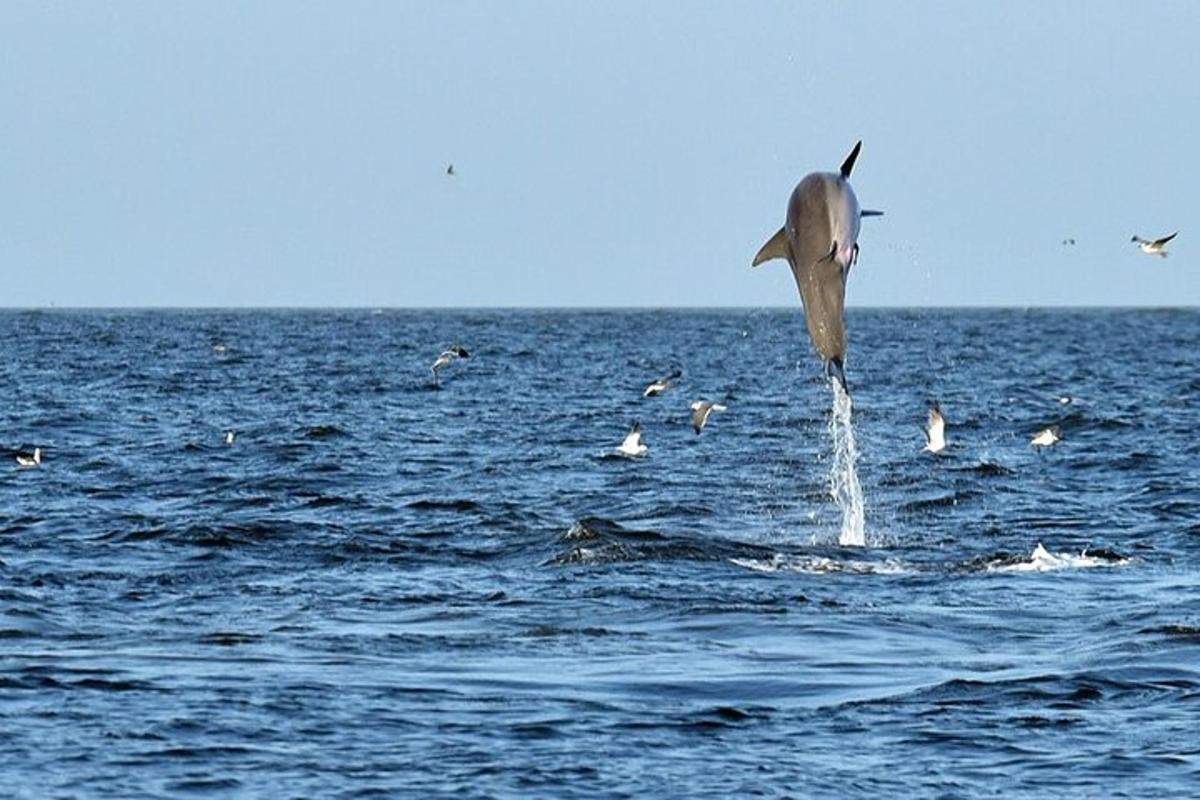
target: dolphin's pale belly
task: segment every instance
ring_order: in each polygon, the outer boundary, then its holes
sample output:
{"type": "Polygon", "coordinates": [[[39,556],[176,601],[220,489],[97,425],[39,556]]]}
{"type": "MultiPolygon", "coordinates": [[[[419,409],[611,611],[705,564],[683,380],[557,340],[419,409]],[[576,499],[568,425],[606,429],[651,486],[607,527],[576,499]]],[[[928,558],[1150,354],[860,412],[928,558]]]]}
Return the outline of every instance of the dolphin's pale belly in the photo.
{"type": "Polygon", "coordinates": [[[793,192],[789,205],[787,233],[791,250],[791,264],[804,307],[807,327],[815,348],[825,361],[843,362],[845,354],[844,306],[845,278],[853,257],[860,224],[858,202],[847,181],[835,173],[814,173],[805,177],[793,192]]]}

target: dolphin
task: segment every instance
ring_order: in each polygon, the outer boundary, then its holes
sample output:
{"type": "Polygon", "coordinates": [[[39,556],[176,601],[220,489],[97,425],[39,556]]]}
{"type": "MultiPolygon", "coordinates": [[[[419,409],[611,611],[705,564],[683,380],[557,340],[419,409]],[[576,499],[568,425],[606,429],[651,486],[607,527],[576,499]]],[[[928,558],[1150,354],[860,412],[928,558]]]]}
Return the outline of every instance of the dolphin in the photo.
{"type": "Polygon", "coordinates": [[[786,259],[790,265],[800,293],[808,330],[815,348],[825,363],[827,376],[836,372],[842,387],[848,391],[844,370],[846,352],[844,308],[846,278],[859,253],[858,237],[861,217],[880,215],[884,212],[861,210],[856,196],[848,180],[861,147],[859,140],[842,164],[838,173],[814,172],[805,176],[795,188],[789,200],[785,225],[766,242],[754,257],[753,266],[778,258],[786,259]]]}

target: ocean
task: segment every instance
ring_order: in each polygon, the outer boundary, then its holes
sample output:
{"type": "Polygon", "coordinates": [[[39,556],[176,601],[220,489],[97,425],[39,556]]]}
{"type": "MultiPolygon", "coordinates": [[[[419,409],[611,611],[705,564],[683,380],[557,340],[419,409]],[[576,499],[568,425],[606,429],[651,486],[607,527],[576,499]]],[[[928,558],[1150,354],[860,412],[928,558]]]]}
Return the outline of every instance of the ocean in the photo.
{"type": "Polygon", "coordinates": [[[7,798],[733,797],[860,798],[1193,798],[1200,789],[1200,310],[850,309],[847,372],[852,399],[842,429],[799,308],[708,310],[61,310],[0,312],[3,461],[0,465],[0,783],[7,798]],[[926,411],[937,400],[947,419],[945,452],[924,452],[926,411]],[[696,435],[689,405],[702,398],[727,405],[696,435]],[[649,451],[638,459],[615,453],[636,420],[649,451]],[[455,342],[470,352],[433,376],[431,362],[455,342]],[[683,375],[659,397],[643,397],[644,387],[678,367],[683,375]],[[1032,435],[1056,423],[1063,437],[1055,447],[1032,448],[1032,435]],[[42,464],[21,468],[14,456],[38,446],[42,464]],[[855,525],[862,545],[841,544],[855,525]]]}

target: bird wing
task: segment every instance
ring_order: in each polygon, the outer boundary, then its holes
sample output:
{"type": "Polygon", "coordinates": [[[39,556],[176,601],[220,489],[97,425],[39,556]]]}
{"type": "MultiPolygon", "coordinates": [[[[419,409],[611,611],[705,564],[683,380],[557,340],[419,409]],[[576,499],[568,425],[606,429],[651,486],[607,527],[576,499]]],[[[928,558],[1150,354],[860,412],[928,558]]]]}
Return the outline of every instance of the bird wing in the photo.
{"type": "Polygon", "coordinates": [[[1166,244],[1178,235],[1178,231],[1168,236],[1158,239],[1153,242],[1153,245],[1157,246],[1161,246],[1166,244]]]}

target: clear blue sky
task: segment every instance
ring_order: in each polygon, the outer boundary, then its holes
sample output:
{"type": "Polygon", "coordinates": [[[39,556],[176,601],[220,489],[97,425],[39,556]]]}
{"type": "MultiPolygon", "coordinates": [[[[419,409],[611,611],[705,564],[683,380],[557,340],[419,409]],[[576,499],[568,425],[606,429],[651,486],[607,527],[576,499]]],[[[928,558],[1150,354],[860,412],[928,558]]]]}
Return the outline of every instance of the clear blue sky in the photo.
{"type": "Polygon", "coordinates": [[[835,169],[857,138],[865,142],[853,178],[861,203],[888,213],[864,223],[861,258],[847,290],[850,305],[1200,305],[1200,3],[946,3],[190,2],[45,3],[5,2],[0,18],[0,306],[686,306],[799,304],[795,287],[782,261],[751,270],[750,258],[782,223],[788,193],[806,171],[835,169]],[[1130,235],[1159,236],[1179,229],[1170,259],[1151,258],[1131,246],[1130,235]]]}

